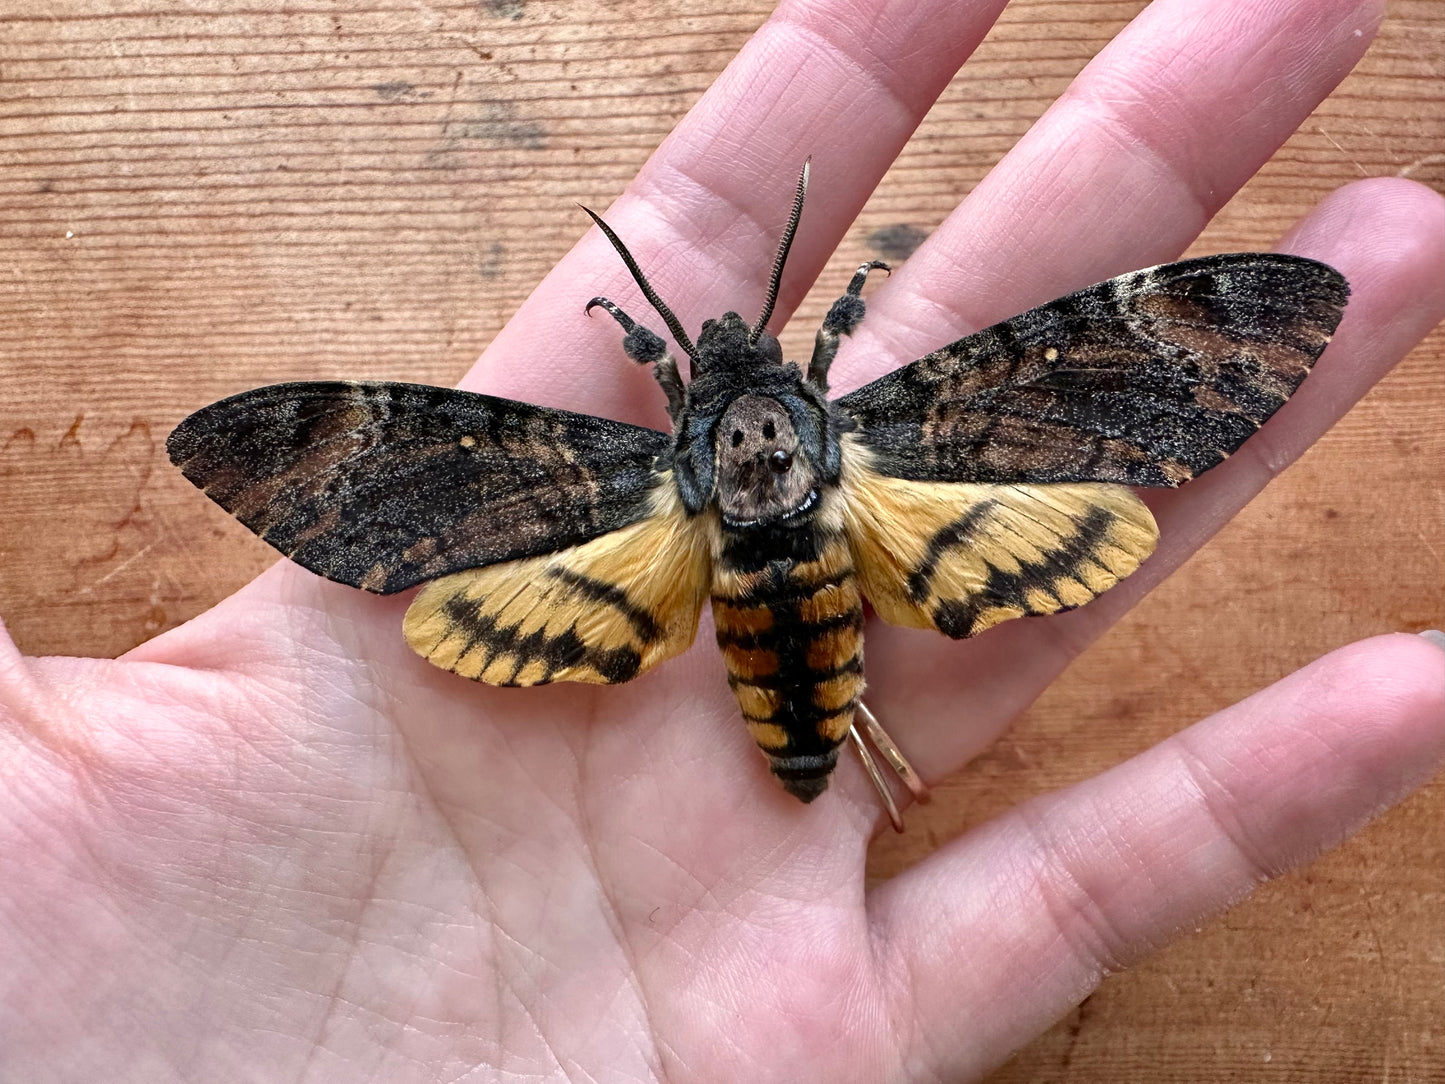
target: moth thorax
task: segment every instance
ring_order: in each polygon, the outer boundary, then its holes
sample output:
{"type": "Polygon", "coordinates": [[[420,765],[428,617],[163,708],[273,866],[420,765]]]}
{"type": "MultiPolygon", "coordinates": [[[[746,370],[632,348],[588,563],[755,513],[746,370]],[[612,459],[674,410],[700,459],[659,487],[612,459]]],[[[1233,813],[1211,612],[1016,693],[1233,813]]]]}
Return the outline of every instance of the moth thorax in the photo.
{"type": "Polygon", "coordinates": [[[717,502],[726,525],[737,528],[772,523],[807,510],[817,502],[817,471],[801,444],[788,412],[776,399],[750,393],[732,401],[716,428],[717,502]]]}
{"type": "Polygon", "coordinates": [[[782,349],[777,339],[764,330],[755,335],[736,312],[727,312],[721,317],[704,321],[697,344],[696,369],[701,372],[722,372],[745,373],[783,365],[782,349]]]}

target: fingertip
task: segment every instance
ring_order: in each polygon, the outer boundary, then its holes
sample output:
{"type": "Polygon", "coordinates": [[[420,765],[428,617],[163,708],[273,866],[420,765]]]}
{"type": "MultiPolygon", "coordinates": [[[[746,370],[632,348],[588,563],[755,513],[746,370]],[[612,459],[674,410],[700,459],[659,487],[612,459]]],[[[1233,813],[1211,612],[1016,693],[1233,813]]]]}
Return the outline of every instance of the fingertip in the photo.
{"type": "Polygon", "coordinates": [[[1419,182],[1400,177],[1379,177],[1357,181],[1336,190],[1281,240],[1280,249],[1332,262],[1346,272],[1356,293],[1379,290],[1388,294],[1415,283],[1429,294],[1435,312],[1445,312],[1445,291],[1438,288],[1445,273],[1445,197],[1419,182]]]}
{"type": "Polygon", "coordinates": [[[1379,776],[1386,804],[1393,804],[1445,765],[1445,661],[1440,648],[1422,636],[1394,633],[1363,640],[1326,655],[1314,665],[1324,672],[1323,692],[1326,702],[1340,705],[1345,710],[1331,719],[1339,735],[1349,741],[1363,769],[1379,776]]]}
{"type": "Polygon", "coordinates": [[[1419,637],[1401,633],[1375,637],[1341,647],[1231,708],[1172,738],[1219,788],[1213,804],[1230,806],[1238,835],[1263,868],[1276,875],[1336,845],[1425,782],[1445,764],[1445,669],[1439,649],[1419,637]]]}

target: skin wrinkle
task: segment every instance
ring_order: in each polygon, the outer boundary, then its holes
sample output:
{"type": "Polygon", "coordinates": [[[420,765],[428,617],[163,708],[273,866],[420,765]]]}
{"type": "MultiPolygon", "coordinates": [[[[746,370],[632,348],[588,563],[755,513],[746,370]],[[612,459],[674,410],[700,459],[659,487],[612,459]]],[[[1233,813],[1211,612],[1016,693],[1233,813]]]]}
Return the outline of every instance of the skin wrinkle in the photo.
{"type": "MultiPolygon", "coordinates": [[[[1259,151],[1241,160],[1213,154],[1217,137],[1250,141],[1251,133],[1270,129],[1267,110],[1307,113],[1323,92],[1351,68],[1377,31],[1384,12],[1382,3],[1256,4],[1203,7],[1192,25],[1180,25],[1164,39],[1141,34],[1126,50],[1122,35],[1099,55],[1108,63],[1100,66],[1099,79],[1065,91],[1064,100],[1077,92],[1115,107],[1124,102],[1145,120],[1156,120],[1160,114],[1177,116],[1177,123],[1156,125],[1174,147],[1162,156],[1177,163],[1181,178],[1207,178],[1203,192],[1238,187],[1231,177],[1243,169],[1251,173],[1268,158],[1273,140],[1259,141],[1259,151]],[[1186,62],[1208,88],[1228,89],[1239,102],[1240,112],[1227,123],[1210,107],[1213,98],[1191,90],[1180,66],[1186,62]],[[1215,55],[1233,57],[1231,79],[1216,78],[1215,55]],[[1243,33],[1257,40],[1247,55],[1230,49],[1243,33]],[[1314,30],[1331,14],[1331,31],[1314,30]],[[1235,85],[1242,83],[1254,89],[1241,95],[1235,85]],[[1230,176],[1215,175],[1220,165],[1227,165],[1230,176]],[[1198,135],[1214,131],[1216,139],[1198,135]]],[[[1140,29],[1152,30],[1152,22],[1142,22],[1140,29]]],[[[1206,197],[1200,201],[1206,208],[1213,202],[1206,197]]]]}
{"type": "MultiPolygon", "coordinates": [[[[623,986],[631,989],[642,1012],[649,1036],[653,1039],[652,1048],[654,1055],[657,1049],[652,1013],[640,983],[634,954],[596,862],[596,857],[588,831],[583,797],[587,755],[585,751],[577,756],[574,793],[576,799],[575,812],[580,816],[576,841],[582,846],[603,906],[604,917],[614,936],[614,942],[621,951],[632,971],[623,980],[623,986]]],[[[547,1046],[559,1070],[565,1072],[564,1059],[547,1035],[547,1030],[539,1019],[529,1012],[528,1015],[542,1040],[547,1046]]],[[[494,927],[518,947],[526,948],[523,942],[507,933],[499,917],[493,919],[494,927]]],[[[584,742],[590,741],[584,736],[596,734],[595,725],[582,728],[584,742]]],[[[508,987],[520,1004],[525,1002],[522,990],[508,987]]],[[[570,819],[558,800],[552,804],[565,819],[570,819]]],[[[523,983],[529,987],[536,984],[528,977],[523,983]]],[[[539,791],[545,794],[545,789],[538,787],[539,791]]]]}
{"type": "MultiPolygon", "coordinates": [[[[530,954],[537,955],[530,947],[509,934],[502,922],[500,911],[487,890],[488,880],[473,858],[453,820],[450,803],[442,801],[432,792],[428,783],[428,775],[411,755],[405,733],[401,733],[401,739],[411,761],[416,766],[420,792],[428,797],[432,809],[449,831],[450,837],[473,871],[477,890],[472,896],[479,921],[473,928],[492,931],[488,939],[488,957],[501,965],[501,955],[497,950],[497,939],[501,938],[530,954]]],[[[492,990],[493,1003],[500,1006],[507,997],[513,1000],[523,1016],[531,1023],[534,1034],[551,1056],[553,1065],[560,1071],[561,1062],[527,1003],[526,997],[515,987],[508,967],[497,965],[492,990]]],[[[508,1015],[500,1011],[496,1016],[496,1030],[492,1041],[494,1049],[503,1053],[497,1060],[499,1068],[506,1063],[508,1015]]],[[[520,765],[524,762],[513,752],[513,759],[520,765]]]]}
{"type": "Polygon", "coordinates": [[[515,1001],[521,1010],[520,1016],[531,1022],[534,1036],[551,1055],[554,1063],[560,1067],[555,1051],[551,1050],[537,1021],[516,989],[509,969],[500,965],[502,956],[497,941],[504,941],[516,945],[515,940],[508,935],[496,915],[495,907],[482,889],[479,893],[487,903],[489,913],[486,917],[486,925],[493,935],[488,939],[492,957],[499,962],[493,973],[494,980],[491,986],[491,1002],[497,1010],[492,1018],[495,1026],[490,1041],[497,1070],[501,1070],[508,1058],[507,1032],[515,1026],[511,1016],[503,1010],[508,1000],[515,1001]]]}
{"type": "Polygon", "coordinates": [[[833,25],[824,19],[810,26],[801,21],[790,20],[785,15],[778,20],[778,32],[796,34],[800,40],[795,43],[784,40],[783,47],[795,51],[794,55],[813,57],[820,50],[836,59],[864,83],[882,91],[887,103],[895,110],[901,123],[911,132],[927,113],[932,101],[914,101],[905,93],[910,81],[898,77],[890,68],[889,73],[895,77],[887,80],[878,70],[879,58],[867,45],[866,38],[854,42],[862,51],[856,51],[830,33],[833,25]]]}
{"type": "MultiPolygon", "coordinates": [[[[378,888],[384,881],[391,858],[395,852],[394,839],[385,849],[367,848],[372,855],[372,875],[365,891],[355,898],[361,909],[349,923],[351,952],[349,965],[338,969],[335,981],[327,997],[328,1010],[318,1021],[316,1028],[318,1050],[326,1046],[327,1038],[336,1004],[353,1004],[364,1011],[368,1011],[362,1004],[342,996],[341,989],[354,977],[357,967],[369,972],[371,966],[360,948],[365,944],[363,934],[368,914],[376,912],[378,903],[385,902],[395,905],[396,900],[385,901],[378,888]]],[[[417,991],[413,996],[407,1017],[379,1015],[404,1031],[412,1025],[408,1021],[416,1019],[421,992],[417,991]]],[[[369,988],[368,975],[362,974],[362,989],[369,988]]],[[[442,961],[432,961],[433,967],[445,966],[442,961]]],[[[373,949],[380,947],[374,943],[369,943],[373,949]]],[[[379,837],[383,843],[387,842],[385,837],[379,837]]]]}
{"type": "MultiPolygon", "coordinates": [[[[1017,915],[1029,900],[1028,888],[1036,865],[1032,858],[1019,856],[1020,847],[1006,844],[1029,833],[1016,819],[1004,824],[996,820],[975,832],[968,841],[995,862],[995,867],[976,888],[982,900],[956,894],[931,873],[936,866],[930,859],[906,876],[919,897],[910,901],[898,898],[899,879],[880,886],[876,893],[883,902],[882,911],[898,942],[898,953],[926,965],[945,959],[950,972],[958,976],[958,990],[987,990],[988,972],[999,969],[999,962],[985,952],[964,957],[957,949],[958,931],[966,926],[970,939],[985,931],[991,915],[1017,915]],[[929,915],[935,920],[923,928],[906,924],[911,912],[929,915]]],[[[917,1037],[912,1050],[938,1079],[952,1081],[965,1076],[956,1057],[945,1056],[945,1045],[967,1041],[967,1027],[959,1027],[955,1015],[926,1023],[926,1007],[941,1000],[937,977],[925,968],[912,980],[906,996],[915,1016],[912,1025],[917,1037]]],[[[988,1065],[988,1056],[979,1051],[966,1061],[968,1079],[981,1074],[980,1065],[988,1065]]],[[[1020,942],[1020,937],[1009,927],[1001,940],[1012,948],[1020,942]]],[[[1074,981],[1078,1000],[1087,992],[1088,984],[1074,981]]],[[[1027,975],[1021,981],[1036,988],[1041,980],[1027,975]]],[[[989,1034],[983,1045],[998,1044],[999,1038],[989,1034]]],[[[1019,1040],[1002,1040],[1009,1049],[1019,1040]]],[[[984,1006],[994,1004],[985,994],[984,1006]]]]}
{"type": "MultiPolygon", "coordinates": [[[[1074,848],[1061,845],[1056,832],[1051,830],[1049,814],[1034,802],[1026,802],[1015,810],[1026,835],[1034,844],[1030,872],[1031,894],[1061,940],[1067,946],[1075,961],[1085,971],[1091,988],[1106,974],[1127,967],[1137,953],[1130,950],[1131,940],[1111,919],[1111,909],[1088,888],[1072,866],[1078,857],[1068,854],[1074,848]]],[[[1111,851],[1119,851],[1110,835],[1111,851]]]]}
{"type": "MultiPolygon", "coordinates": [[[[1220,189],[1211,181],[1205,180],[1196,162],[1183,160],[1186,154],[1171,151],[1162,140],[1151,137],[1148,124],[1139,124],[1130,113],[1092,93],[1081,92],[1071,100],[1066,98],[1072,108],[1078,110],[1089,132],[1079,135],[1080,144],[1091,143],[1098,139],[1108,140],[1145,170],[1163,176],[1151,189],[1167,194],[1179,216],[1190,224],[1184,230],[1196,235],[1230,198],[1233,190],[1228,186],[1220,189]],[[1179,208],[1187,200],[1187,207],[1179,208]]],[[[1187,246],[1174,246],[1164,258],[1178,255],[1187,246]]],[[[1135,178],[1138,170],[1130,169],[1131,178],[1135,178]]]]}
{"type": "MultiPolygon", "coordinates": [[[[1258,484],[1252,486],[1252,492],[1257,493],[1295,461],[1307,448],[1296,437],[1292,439],[1286,427],[1266,424],[1258,429],[1243,447],[1228,457],[1232,472],[1237,476],[1243,476],[1258,484]]],[[[1343,351],[1334,350],[1333,359],[1340,359],[1343,351]]],[[[1325,362],[1326,369],[1331,363],[1325,362]]]]}
{"type": "MultiPolygon", "coordinates": [[[[686,905],[680,909],[688,913],[701,912],[703,902],[710,903],[717,913],[728,914],[727,906],[699,876],[688,869],[679,861],[656,846],[638,838],[639,843],[690,881],[699,890],[697,896],[675,901],[686,905]]],[[[665,929],[659,930],[664,936],[676,930],[682,920],[678,920],[665,929]]]]}
{"type": "Polygon", "coordinates": [[[1192,786],[1197,808],[1206,816],[1221,838],[1226,841],[1236,856],[1245,881],[1244,892],[1282,874],[1288,866],[1268,857],[1265,848],[1249,840],[1250,833],[1238,817],[1231,815],[1230,810],[1244,805],[1222,776],[1213,769],[1204,755],[1195,751],[1181,734],[1169,740],[1177,757],[1178,766],[1192,786]]]}
{"type": "MultiPolygon", "coordinates": [[[[518,971],[514,967],[512,975],[506,979],[505,986],[507,994],[514,998],[526,1018],[532,1025],[536,1037],[545,1046],[557,1067],[561,1069],[566,1061],[551,1033],[552,1029],[543,1023],[540,1012],[549,1005],[545,992],[537,1002],[538,1012],[527,1007],[538,992],[537,978],[524,967],[518,971]]],[[[514,946],[523,956],[535,959],[546,969],[557,971],[563,970],[562,966],[546,955],[535,950],[528,943],[509,931],[499,918],[495,921],[494,928],[507,944],[514,946]]],[[[504,967],[499,969],[499,974],[510,970],[504,967]]]]}
{"type": "MultiPolygon", "coordinates": [[[[629,1073],[627,1078],[654,1080],[662,1078],[661,1041],[644,1006],[643,1030],[640,1036],[630,1026],[625,1033],[629,1049],[645,1066],[647,1074],[645,1078],[634,1077],[629,1073]]],[[[592,1027],[581,1035],[581,1042],[574,1042],[573,1046],[590,1046],[599,1035],[606,1037],[614,1034],[610,1018],[624,994],[631,993],[634,1009],[640,1000],[636,970],[628,979],[619,983],[607,1005],[603,1007],[592,1027]]],[[[583,1066],[577,1064],[576,1056],[567,1058],[568,1065],[588,1079],[593,1079],[583,1066]]]]}
{"type": "MultiPolygon", "coordinates": [[[[876,983],[884,992],[884,1010],[887,1015],[889,1026],[887,1034],[893,1038],[893,1053],[900,1069],[916,1069],[919,1064],[930,1065],[939,1063],[931,1057],[910,1057],[910,1053],[918,1047],[927,1045],[929,1036],[917,1026],[917,1018],[911,1013],[920,986],[915,971],[913,954],[897,951],[889,936],[893,916],[886,912],[880,913],[875,892],[869,889],[865,894],[865,924],[867,943],[876,983]]],[[[918,1079],[911,1071],[905,1079],[918,1079]]]]}
{"type": "MultiPolygon", "coordinates": [[[[839,13],[834,5],[793,4],[779,10],[775,21],[804,29],[837,52],[860,63],[871,80],[910,116],[920,118],[929,111],[946,81],[933,86],[919,79],[910,54],[893,50],[896,40],[914,44],[926,55],[920,60],[925,70],[933,68],[923,46],[939,36],[936,13],[941,9],[924,4],[889,4],[853,3],[851,17],[839,13]],[[888,17],[901,11],[914,17],[914,25],[896,33],[878,34],[888,17]],[[855,28],[847,44],[833,33],[836,27],[855,28]],[[882,69],[892,78],[885,79],[868,71],[870,63],[873,70],[882,69]]],[[[951,40],[946,48],[954,71],[970,56],[983,36],[975,28],[992,26],[1004,4],[991,2],[984,4],[974,3],[967,19],[958,21],[968,29],[947,35],[951,40]]],[[[954,13],[943,9],[945,20],[954,13]]]]}
{"type": "Polygon", "coordinates": [[[919,1041],[920,1037],[905,1014],[911,999],[901,995],[912,988],[910,961],[905,957],[900,961],[904,975],[900,976],[892,958],[886,950],[881,922],[870,902],[873,894],[865,888],[862,894],[863,938],[869,961],[866,971],[873,988],[879,995],[876,1000],[881,1007],[884,1026],[880,1031],[881,1040],[892,1064],[894,1078],[914,1080],[919,1079],[906,1072],[910,1061],[906,1052],[910,1044],[919,1041]]]}
{"type": "MultiPolygon", "coordinates": [[[[1374,765],[1379,756],[1371,722],[1345,732],[1304,725],[1295,727],[1289,739],[1289,760],[1338,765],[1330,771],[1316,769],[1319,775],[1332,781],[1335,789],[1402,795],[1426,778],[1430,764],[1425,760],[1414,774],[1399,772],[1382,787],[1374,765]],[[1369,743],[1373,756],[1366,758],[1358,754],[1359,745],[1369,743]],[[1333,742],[1327,739],[1337,733],[1341,740],[1333,742]],[[1304,756],[1313,750],[1313,758],[1304,756]]],[[[1363,653],[1362,645],[1349,645],[1335,652],[1335,667],[1315,676],[1315,685],[1293,689],[1292,714],[1309,721],[1317,714],[1316,702],[1347,697],[1385,703],[1401,699],[1397,672],[1383,669],[1363,653]]],[[[1296,849],[1271,858],[1269,849],[1274,840],[1268,833],[1257,840],[1245,820],[1237,820],[1239,845],[1259,858],[1259,865],[1272,877],[1334,846],[1394,802],[1388,800],[1333,826],[1330,835],[1303,852],[1296,849]]],[[[1193,761],[1209,768],[1205,750],[1196,748],[1188,730],[1170,740],[1185,750],[1193,761]]],[[[1252,809],[1251,796],[1247,793],[1239,795],[1235,806],[1246,813],[1252,809]]],[[[1265,750],[1271,765],[1281,758],[1273,745],[1265,750]]],[[[1220,791],[1228,798],[1230,789],[1221,783],[1220,791]]],[[[1222,778],[1222,772],[1211,772],[1211,778],[1222,778]]],[[[1408,710],[1408,701],[1401,702],[1401,710],[1408,710]]],[[[1249,772],[1236,773],[1247,780],[1249,772]]],[[[1249,700],[1239,710],[1249,710],[1249,700]]]]}
{"type": "MultiPolygon", "coordinates": [[[[661,1046],[654,1010],[643,980],[638,952],[629,935],[628,927],[619,910],[611,878],[605,873],[593,838],[594,832],[593,814],[588,802],[585,783],[592,757],[590,753],[595,743],[597,731],[594,724],[586,729],[587,739],[578,766],[577,832],[595,881],[603,916],[629,968],[625,985],[631,990],[646,1030],[649,1048],[648,1064],[661,1068],[657,1060],[661,1046]]],[[[605,787],[600,793],[607,793],[605,787]]]]}
{"type": "Polygon", "coordinates": [[[53,756],[57,754],[49,746],[61,734],[85,734],[85,729],[76,725],[77,719],[68,719],[62,728],[48,721],[48,709],[55,701],[69,706],[68,699],[42,680],[29,660],[18,651],[0,619],[0,708],[26,723],[15,730],[8,728],[0,736],[6,750],[38,744],[53,756]]]}
{"type": "MultiPolygon", "coordinates": [[[[726,267],[732,277],[746,283],[748,289],[737,290],[734,297],[726,298],[721,295],[700,303],[698,307],[709,306],[704,318],[716,318],[725,310],[749,307],[741,295],[750,293],[752,287],[757,287],[757,303],[761,304],[762,287],[766,285],[767,266],[751,258],[728,259],[709,255],[709,261],[716,266],[726,267]]],[[[679,167],[673,174],[715,202],[721,202],[750,227],[760,246],[770,231],[746,203],[732,197],[718,185],[713,185],[679,167]]],[[[692,247],[692,251],[714,251],[716,246],[692,247]]],[[[682,233],[675,222],[668,222],[669,227],[681,237],[682,233]]],[[[699,239],[695,228],[689,244],[696,246],[699,239]]],[[[695,320],[693,327],[700,327],[702,320],[695,320]]],[[[685,217],[682,221],[690,224],[693,220],[685,217]]],[[[710,274],[706,277],[711,281],[714,276],[710,274]]],[[[776,226],[770,232],[776,233],[776,226]]]]}
{"type": "MultiPolygon", "coordinates": [[[[324,989],[307,991],[314,998],[319,998],[325,1007],[308,1030],[312,1047],[303,1060],[299,1076],[303,1076],[319,1057],[329,1052],[328,1043],[333,1031],[333,1022],[342,1014],[340,1010],[349,1008],[355,1011],[364,1011],[362,1004],[344,995],[343,991],[354,967],[361,962],[362,929],[367,915],[372,909],[376,897],[375,889],[380,877],[379,869],[374,868],[367,891],[351,898],[359,909],[345,924],[347,935],[343,943],[327,946],[320,954],[335,962],[331,980],[324,989]]],[[[256,925],[254,907],[247,915],[245,923],[236,933],[238,945],[244,942],[247,930],[256,925]]],[[[265,946],[269,939],[259,935],[254,938],[254,945],[265,946]]],[[[278,856],[272,868],[279,867],[283,859],[278,856]]],[[[335,934],[328,931],[327,937],[335,941],[335,934]]]]}
{"type": "Polygon", "coordinates": [[[515,1063],[524,1060],[524,1055],[510,1053],[514,1047],[508,1044],[505,1034],[510,1026],[515,1027],[520,1020],[530,1025],[530,1035],[546,1054],[551,1064],[557,1071],[565,1073],[562,1057],[555,1047],[537,1015],[537,1011],[544,1010],[547,1004],[545,997],[537,1006],[535,1011],[527,999],[526,995],[515,987],[512,981],[504,977],[504,970],[499,968],[498,977],[506,996],[513,1002],[514,1013],[499,1012],[498,1017],[499,1048],[502,1052],[497,1068],[506,1073],[508,1062],[515,1063]]]}
{"type": "MultiPolygon", "coordinates": [[[[724,309],[744,306],[741,297],[755,288],[761,302],[761,288],[766,282],[767,266],[758,259],[743,257],[728,259],[713,254],[718,249],[715,241],[702,235],[698,219],[691,214],[675,215],[669,210],[679,202],[668,194],[673,184],[652,178],[653,170],[638,178],[635,195],[641,204],[636,215],[650,233],[659,222],[673,235],[673,243],[660,246],[665,252],[676,246],[677,251],[687,253],[706,252],[711,266],[706,274],[698,277],[695,265],[685,267],[685,274],[672,293],[690,296],[700,278],[711,286],[709,296],[699,297],[685,306],[688,311],[705,309],[704,318],[719,317],[724,309]],[[725,267],[736,283],[719,289],[717,271],[725,267]]],[[[751,227],[759,252],[770,231],[747,204],[731,197],[719,185],[711,185],[679,164],[670,170],[670,177],[682,179],[689,187],[715,202],[722,201],[734,214],[734,223],[740,219],[751,227]]],[[[644,260],[640,257],[645,272],[656,287],[670,280],[665,260],[644,260]]],[[[690,320],[679,314],[685,326],[695,333],[703,319],[690,320]]],[[[660,286],[659,292],[671,307],[676,304],[660,286]]],[[[679,355],[679,365],[686,369],[687,358],[679,355]]]]}
{"type": "MultiPolygon", "coordinates": [[[[797,972],[798,983],[769,982],[763,967],[755,965],[734,972],[712,1001],[722,1010],[719,1015],[723,1022],[738,1018],[759,1020],[772,1034],[785,1036],[791,1052],[821,1030],[827,1030],[830,1038],[855,1023],[857,1018],[842,1020],[830,1016],[820,1021],[817,1002],[799,1005],[798,987],[804,984],[814,988],[820,986],[811,969],[813,960],[809,958],[797,972]],[[753,991],[760,987],[764,996],[759,998],[753,991]]],[[[759,945],[772,943],[778,922],[771,916],[766,923],[743,918],[738,921],[742,929],[735,934],[736,941],[743,942],[749,933],[756,934],[759,945]]],[[[757,1064],[757,1071],[764,1079],[775,1078],[781,1066],[775,1059],[757,1064]]],[[[851,978],[854,969],[830,966],[835,963],[831,958],[824,961],[830,976],[848,972],[851,978]]],[[[821,932],[811,924],[796,931],[801,942],[821,932]]],[[[741,1055],[744,1049],[728,1033],[727,1040],[741,1055]]],[[[765,1045],[757,1056],[767,1058],[769,1049],[765,1045]]],[[[810,1045],[820,1045],[828,1040],[820,1040],[810,1045]]]]}

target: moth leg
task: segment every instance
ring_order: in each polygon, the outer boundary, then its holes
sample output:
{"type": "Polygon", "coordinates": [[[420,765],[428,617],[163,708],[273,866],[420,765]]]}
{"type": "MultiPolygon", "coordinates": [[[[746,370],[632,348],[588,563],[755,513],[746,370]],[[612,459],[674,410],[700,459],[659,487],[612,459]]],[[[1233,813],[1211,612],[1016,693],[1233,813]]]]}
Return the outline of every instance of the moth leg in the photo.
{"type": "Polygon", "coordinates": [[[927,803],[931,797],[927,786],[867,706],[860,701],[856,708],[854,725],[850,728],[849,735],[875,788],[878,792],[895,831],[902,832],[904,828],[903,819],[882,771],[868,743],[886,760],[920,804],[927,803]],[[867,734],[867,742],[863,737],[863,731],[867,734]]]}
{"type": "Polygon", "coordinates": [[[834,302],[815,336],[815,344],[808,368],[808,380],[821,391],[826,392],[828,371],[838,350],[840,336],[850,335],[863,320],[866,309],[861,293],[869,272],[876,269],[891,273],[891,268],[885,262],[874,260],[861,265],[851,279],[844,295],[834,302]]]}
{"type": "Polygon", "coordinates": [[[681,412],[685,399],[685,391],[676,361],[666,348],[664,340],[657,334],[638,324],[614,303],[606,298],[596,297],[587,303],[585,310],[589,315],[593,307],[601,307],[617,321],[624,331],[623,350],[628,357],[638,363],[652,365],[655,377],[668,399],[669,413],[675,424],[681,412]]]}

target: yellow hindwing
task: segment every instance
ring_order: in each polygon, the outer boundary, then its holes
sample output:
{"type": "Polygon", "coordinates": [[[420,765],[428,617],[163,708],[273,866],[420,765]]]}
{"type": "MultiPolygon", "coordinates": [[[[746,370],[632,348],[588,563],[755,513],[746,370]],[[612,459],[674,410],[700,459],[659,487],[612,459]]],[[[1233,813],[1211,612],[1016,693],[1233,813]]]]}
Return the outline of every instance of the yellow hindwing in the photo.
{"type": "Polygon", "coordinates": [[[1150,511],[1128,487],[1105,483],[996,484],[916,481],[885,476],[870,468],[867,449],[845,437],[843,486],[846,528],[864,594],[885,622],[909,627],[934,628],[956,638],[970,636],[1014,617],[1055,613],[1081,605],[1132,573],[1153,550],[1159,534],[1150,511]]]}
{"type": "Polygon", "coordinates": [[[709,546],[699,520],[687,518],[668,475],[654,491],[654,512],[645,519],[569,549],[443,576],[425,585],[404,615],[403,632],[411,648],[439,667],[489,684],[530,686],[564,680],[607,685],[627,681],[686,649],[694,639],[700,608],[709,591],[709,546]]]}

